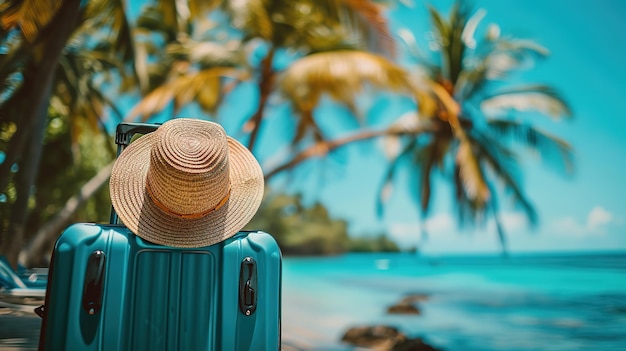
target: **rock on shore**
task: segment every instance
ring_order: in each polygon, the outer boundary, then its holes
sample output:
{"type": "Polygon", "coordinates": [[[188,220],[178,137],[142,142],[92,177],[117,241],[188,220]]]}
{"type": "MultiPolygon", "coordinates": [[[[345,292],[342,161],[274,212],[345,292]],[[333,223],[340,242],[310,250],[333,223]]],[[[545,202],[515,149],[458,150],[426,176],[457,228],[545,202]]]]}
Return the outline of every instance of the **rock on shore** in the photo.
{"type": "Polygon", "coordinates": [[[356,346],[369,348],[380,351],[441,351],[425,343],[419,338],[409,338],[403,333],[394,327],[382,325],[376,326],[359,326],[350,328],[342,337],[342,341],[356,346]]]}
{"type": "Polygon", "coordinates": [[[397,303],[387,308],[387,313],[394,314],[412,314],[417,315],[421,313],[417,303],[428,299],[428,296],[423,294],[411,294],[406,296],[401,300],[397,303]]]}

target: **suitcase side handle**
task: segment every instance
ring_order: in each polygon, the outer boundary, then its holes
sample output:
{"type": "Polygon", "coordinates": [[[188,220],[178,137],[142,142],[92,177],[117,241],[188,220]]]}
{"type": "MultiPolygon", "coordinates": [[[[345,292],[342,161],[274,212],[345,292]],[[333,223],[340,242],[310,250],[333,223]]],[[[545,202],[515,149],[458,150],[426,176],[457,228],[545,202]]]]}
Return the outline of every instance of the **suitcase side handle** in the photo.
{"type": "Polygon", "coordinates": [[[94,315],[100,311],[102,304],[106,256],[104,252],[100,250],[96,250],[89,256],[85,272],[85,277],[83,290],[82,303],[83,308],[88,315],[94,315]]]}
{"type": "Polygon", "coordinates": [[[251,257],[245,257],[241,263],[239,285],[239,306],[241,311],[244,315],[249,316],[255,312],[257,304],[257,298],[256,294],[257,286],[257,265],[255,260],[251,257]]]}

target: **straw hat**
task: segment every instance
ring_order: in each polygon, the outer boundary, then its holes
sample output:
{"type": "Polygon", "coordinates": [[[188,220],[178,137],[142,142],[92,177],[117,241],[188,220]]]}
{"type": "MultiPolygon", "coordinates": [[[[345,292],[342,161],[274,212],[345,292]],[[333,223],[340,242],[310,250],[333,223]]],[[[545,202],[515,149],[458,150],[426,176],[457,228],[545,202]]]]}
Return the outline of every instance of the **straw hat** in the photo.
{"type": "Polygon", "coordinates": [[[167,121],[154,132],[143,136],[128,146],[115,162],[110,179],[110,191],[112,203],[121,221],[136,235],[157,244],[179,247],[199,247],[212,245],[233,236],[249,222],[257,211],[262,199],[264,183],[262,171],[256,159],[246,147],[227,135],[222,127],[215,123],[201,120],[180,118],[167,121]]]}

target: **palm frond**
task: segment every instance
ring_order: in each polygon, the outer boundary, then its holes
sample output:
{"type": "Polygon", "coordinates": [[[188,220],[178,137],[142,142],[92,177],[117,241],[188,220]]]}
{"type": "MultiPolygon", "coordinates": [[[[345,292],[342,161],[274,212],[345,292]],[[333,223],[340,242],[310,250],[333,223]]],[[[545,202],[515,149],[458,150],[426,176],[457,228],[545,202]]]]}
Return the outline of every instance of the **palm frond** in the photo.
{"type": "Polygon", "coordinates": [[[234,68],[222,67],[206,69],[197,73],[180,75],[161,85],[152,91],[147,95],[136,105],[132,108],[125,120],[133,120],[140,116],[145,121],[151,116],[160,112],[166,107],[173,103],[175,111],[187,104],[191,103],[194,99],[198,99],[201,107],[206,110],[211,111],[217,107],[222,93],[221,89],[215,89],[216,86],[221,87],[223,78],[243,79],[242,72],[234,68]]]}
{"type": "Polygon", "coordinates": [[[460,165],[456,163],[453,168],[453,179],[452,184],[454,188],[454,196],[451,202],[455,205],[457,212],[457,217],[459,226],[461,227],[467,223],[468,219],[473,219],[476,217],[475,214],[478,210],[473,206],[471,201],[467,197],[461,176],[460,165]]]}
{"type": "Polygon", "coordinates": [[[206,13],[216,9],[226,1],[224,0],[192,0],[187,2],[188,4],[191,18],[198,19],[205,15],[206,13]]]}
{"type": "MultiPolygon", "coordinates": [[[[29,1],[7,1],[0,4],[0,26],[2,26],[4,40],[3,44],[7,45],[8,53],[4,55],[0,63],[0,81],[6,80],[8,76],[14,73],[28,59],[33,56],[33,52],[38,51],[37,47],[44,35],[51,31],[44,30],[51,24],[64,2],[60,0],[45,1],[47,0],[31,0],[29,1]]],[[[64,19],[60,19],[55,22],[59,23],[64,19]]]]}
{"type": "Polygon", "coordinates": [[[0,3],[0,29],[2,32],[4,39],[4,35],[16,27],[19,20],[20,13],[20,9],[24,1],[12,0],[7,0],[0,3]]]}
{"type": "Polygon", "coordinates": [[[419,176],[412,188],[412,192],[417,199],[418,197],[422,216],[427,216],[430,209],[432,188],[432,176],[436,166],[442,167],[448,145],[447,141],[440,139],[431,139],[428,144],[421,148],[414,150],[414,166],[417,168],[415,174],[419,176]]]}
{"type": "Polygon", "coordinates": [[[551,53],[547,48],[532,40],[516,38],[501,38],[495,42],[495,51],[506,52],[519,59],[522,59],[528,57],[546,57],[551,53]]]}
{"type": "Polygon", "coordinates": [[[143,51],[140,43],[136,42],[133,31],[126,14],[125,4],[123,0],[98,0],[89,2],[83,13],[81,26],[76,36],[81,40],[80,47],[93,47],[93,50],[103,52],[118,61],[117,72],[123,80],[129,79],[133,81],[132,86],[139,86],[142,91],[146,90],[147,78],[145,70],[143,51]]]}
{"type": "MultiPolygon", "coordinates": [[[[363,38],[365,42],[365,47],[375,52],[386,54],[390,57],[395,57],[395,42],[391,34],[387,20],[383,14],[381,6],[371,1],[355,0],[339,0],[345,7],[344,16],[349,19],[347,25],[355,28],[354,32],[363,33],[363,38]]],[[[335,3],[337,0],[329,0],[335,3]]]]}
{"type": "Polygon", "coordinates": [[[459,100],[466,100],[472,97],[483,88],[488,81],[499,80],[503,80],[510,72],[522,68],[525,63],[529,62],[538,57],[546,57],[550,52],[542,46],[530,40],[505,38],[499,38],[493,42],[484,43],[477,48],[479,53],[472,57],[474,63],[465,65],[455,85],[456,95],[459,100]]]}
{"type": "Polygon", "coordinates": [[[137,18],[135,22],[135,30],[139,33],[156,33],[164,36],[167,41],[175,39],[178,28],[170,26],[164,17],[164,13],[160,11],[158,7],[153,5],[144,7],[142,11],[137,18]]]}
{"type": "Polygon", "coordinates": [[[405,71],[394,63],[380,56],[360,51],[337,51],[313,54],[300,59],[290,66],[284,73],[280,82],[280,90],[290,100],[296,111],[304,112],[313,110],[323,95],[327,94],[337,101],[347,106],[352,105],[358,93],[362,92],[367,85],[371,86],[377,89],[399,92],[411,93],[412,88],[405,71]]]}
{"type": "Polygon", "coordinates": [[[461,37],[466,46],[471,49],[476,49],[476,41],[474,37],[478,26],[487,13],[484,9],[479,9],[471,16],[469,18],[464,26],[461,37]]]}
{"type": "Polygon", "coordinates": [[[412,59],[418,62],[427,62],[427,56],[419,47],[416,40],[415,36],[409,29],[405,28],[400,28],[395,33],[402,41],[406,46],[405,52],[410,55],[412,59]]]}
{"type": "Polygon", "coordinates": [[[470,18],[471,8],[464,3],[459,2],[455,2],[447,20],[435,9],[429,5],[430,16],[436,30],[436,38],[441,51],[443,78],[452,85],[455,84],[464,67],[464,57],[467,46],[464,40],[464,33],[467,27],[468,21],[470,18]]]}
{"type": "Polygon", "coordinates": [[[533,41],[524,39],[517,39],[501,38],[491,45],[487,46],[488,50],[487,54],[482,59],[482,63],[484,67],[484,78],[493,80],[498,79],[503,79],[510,72],[522,68],[524,64],[533,62],[534,59],[544,57],[549,55],[549,51],[544,47],[533,41]]]}
{"type": "Polygon", "coordinates": [[[503,224],[502,224],[500,219],[499,216],[499,212],[498,208],[494,207],[493,206],[492,211],[497,232],[500,243],[502,250],[502,254],[507,257],[508,253],[507,244],[508,244],[506,235],[503,224]]]}
{"type": "Polygon", "coordinates": [[[449,25],[442,15],[432,6],[430,4],[428,7],[429,13],[437,34],[440,41],[442,45],[448,45],[449,34],[451,30],[449,25]]]}
{"type": "MultiPolygon", "coordinates": [[[[72,149],[76,151],[78,142],[85,124],[97,133],[107,133],[104,123],[105,107],[111,108],[121,122],[122,117],[116,104],[103,93],[102,87],[96,83],[96,78],[106,74],[111,70],[117,68],[118,64],[110,54],[68,46],[59,58],[56,75],[56,83],[51,100],[51,104],[55,109],[69,118],[72,149]]],[[[73,150],[75,158],[79,156],[73,150]]]]}
{"type": "Polygon", "coordinates": [[[183,60],[196,63],[202,68],[217,67],[231,67],[243,65],[245,59],[238,43],[234,42],[228,45],[222,45],[214,42],[204,41],[197,41],[190,39],[183,42],[178,42],[172,43],[166,46],[165,53],[179,60],[183,60]]]}
{"type": "MultiPolygon", "coordinates": [[[[274,22],[281,17],[274,17],[269,8],[270,2],[263,0],[242,0],[240,1],[230,1],[224,2],[224,10],[229,16],[233,26],[247,33],[249,37],[258,37],[270,42],[272,41],[275,34],[275,27],[274,22]]],[[[271,5],[277,6],[275,3],[271,5]]]]}
{"type": "Polygon", "coordinates": [[[476,202],[481,207],[489,201],[490,193],[485,177],[483,173],[478,159],[473,148],[472,144],[468,138],[460,139],[455,161],[458,166],[460,179],[463,185],[464,191],[469,199],[476,202]]]}
{"type": "Polygon", "coordinates": [[[9,2],[0,14],[0,22],[4,30],[19,26],[25,39],[30,42],[34,42],[40,33],[52,20],[63,3],[63,0],[26,0],[22,2],[9,2]]]}
{"type": "MultiPolygon", "coordinates": [[[[489,190],[489,200],[485,202],[483,199],[472,198],[468,193],[462,177],[462,171],[459,164],[454,164],[453,175],[452,181],[454,189],[454,193],[453,202],[457,212],[458,226],[460,228],[467,226],[484,225],[488,213],[490,204],[494,201],[496,194],[492,193],[492,186],[486,178],[486,185],[489,190]]],[[[480,164],[481,172],[486,173],[486,172],[480,164]]]]}
{"type": "Polygon", "coordinates": [[[435,83],[430,86],[432,92],[436,98],[439,104],[436,110],[437,117],[442,120],[448,122],[453,129],[458,133],[462,132],[460,125],[459,116],[461,109],[459,105],[443,86],[439,84],[435,83]]]}
{"type": "Polygon", "coordinates": [[[242,31],[247,38],[260,38],[278,48],[285,47],[300,49],[308,53],[325,51],[340,48],[358,48],[385,54],[394,57],[395,43],[389,30],[387,20],[383,14],[381,6],[369,0],[301,0],[296,2],[288,0],[242,0],[223,3],[224,10],[229,16],[234,27],[242,31]]]}
{"type": "Polygon", "coordinates": [[[568,117],[572,115],[572,111],[566,102],[554,88],[543,85],[528,85],[502,89],[491,94],[483,99],[481,106],[481,110],[488,115],[501,115],[512,110],[519,111],[536,111],[550,116],[556,119],[563,116],[568,117]]]}
{"type": "Polygon", "coordinates": [[[474,147],[477,151],[481,160],[492,173],[504,186],[506,191],[512,194],[514,203],[524,211],[531,224],[536,224],[538,216],[533,206],[524,194],[520,183],[516,175],[520,173],[514,153],[501,143],[500,139],[491,137],[485,133],[480,133],[472,139],[474,147]]]}
{"type": "Polygon", "coordinates": [[[551,161],[549,165],[562,165],[564,170],[568,173],[572,172],[574,168],[574,159],[572,146],[564,140],[548,133],[540,130],[526,123],[518,121],[497,119],[499,120],[488,120],[488,128],[500,138],[509,138],[535,150],[546,159],[551,161]],[[554,155],[559,155],[558,159],[555,159],[554,155]]]}
{"type": "MultiPolygon", "coordinates": [[[[316,43],[324,43],[324,38],[334,37],[335,45],[361,49],[381,54],[390,57],[395,57],[395,42],[390,32],[388,22],[383,13],[383,6],[370,0],[308,0],[299,2],[287,1],[290,5],[284,6],[281,11],[285,18],[281,23],[294,31],[290,41],[292,45],[297,46],[299,41],[306,41],[312,53],[326,50],[316,43]]],[[[327,48],[333,49],[326,44],[327,48]]]]}
{"type": "Polygon", "coordinates": [[[0,107],[19,89],[22,84],[22,76],[20,72],[16,72],[8,76],[6,80],[0,82],[0,107]]]}
{"type": "Polygon", "coordinates": [[[385,175],[378,191],[376,206],[377,216],[382,217],[385,203],[387,202],[391,195],[392,191],[394,177],[400,164],[405,160],[407,156],[414,152],[417,145],[417,138],[412,138],[402,149],[390,163],[385,173],[385,175]]]}

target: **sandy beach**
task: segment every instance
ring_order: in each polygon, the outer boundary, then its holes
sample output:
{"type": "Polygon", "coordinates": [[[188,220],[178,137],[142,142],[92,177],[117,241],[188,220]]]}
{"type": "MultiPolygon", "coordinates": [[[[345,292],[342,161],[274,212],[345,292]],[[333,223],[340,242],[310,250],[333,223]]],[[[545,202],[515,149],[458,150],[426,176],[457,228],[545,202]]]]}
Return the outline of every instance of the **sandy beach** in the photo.
{"type": "MultiPolygon", "coordinates": [[[[398,254],[394,255],[347,255],[339,257],[284,259],[282,301],[282,351],[304,350],[339,351],[359,349],[341,342],[343,336],[351,327],[388,325],[396,327],[410,338],[420,338],[436,349],[475,351],[529,351],[623,350],[626,309],[626,288],[623,278],[626,267],[626,256],[619,254],[524,256],[504,258],[498,257],[439,257],[434,265],[431,259],[398,254]],[[419,314],[390,314],[387,309],[412,295],[421,297],[416,303],[419,314]],[[381,259],[389,265],[380,265],[381,259]]],[[[0,350],[36,350],[41,321],[31,310],[18,310],[0,307],[0,350]]]]}
{"type": "MultiPolygon", "coordinates": [[[[0,307],[0,350],[5,351],[26,351],[37,350],[38,347],[39,335],[41,324],[41,319],[33,312],[5,307],[0,307]]],[[[301,345],[296,338],[284,334],[283,339],[282,350],[287,351],[299,351],[311,349],[305,345],[301,345]]]]}

